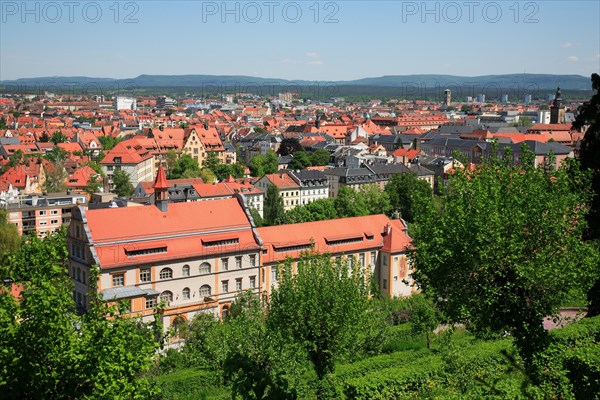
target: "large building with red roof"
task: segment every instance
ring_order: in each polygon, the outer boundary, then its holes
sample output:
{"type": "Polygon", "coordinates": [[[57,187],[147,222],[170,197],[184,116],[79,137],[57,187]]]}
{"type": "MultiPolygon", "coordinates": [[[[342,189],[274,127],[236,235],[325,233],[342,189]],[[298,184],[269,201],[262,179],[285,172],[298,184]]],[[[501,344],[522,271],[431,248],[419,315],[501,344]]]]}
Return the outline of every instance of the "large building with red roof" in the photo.
{"type": "Polygon", "coordinates": [[[69,270],[75,285],[73,296],[81,309],[86,309],[91,265],[98,265],[100,270],[98,288],[105,301],[127,301],[131,315],[140,315],[146,320],[153,318],[154,308],[161,299],[167,304],[163,314],[165,328],[178,319],[188,320],[198,313],[226,314],[235,296],[242,291],[249,290],[267,295],[278,280],[279,265],[289,257],[295,266],[304,251],[327,253],[345,263],[352,256],[365,268],[367,275],[374,275],[382,292],[396,296],[412,294],[412,285],[403,283],[411,277],[406,255],[411,243],[403,222],[379,215],[260,228],[256,228],[239,192],[236,197],[198,202],[169,203],[166,191],[170,185],[161,177],[154,184],[155,205],[127,208],[86,209],[82,207],[75,208],[68,232],[69,270]]]}

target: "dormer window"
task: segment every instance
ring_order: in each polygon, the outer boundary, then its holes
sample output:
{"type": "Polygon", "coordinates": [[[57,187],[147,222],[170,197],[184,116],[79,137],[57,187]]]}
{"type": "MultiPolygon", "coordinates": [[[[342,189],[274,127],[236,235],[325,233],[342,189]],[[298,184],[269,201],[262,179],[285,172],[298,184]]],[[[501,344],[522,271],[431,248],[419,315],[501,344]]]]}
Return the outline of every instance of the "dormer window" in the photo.
{"type": "Polygon", "coordinates": [[[120,158],[122,157],[115,157],[114,159],[114,163],[119,164],[120,164],[122,159],[120,158]]]}

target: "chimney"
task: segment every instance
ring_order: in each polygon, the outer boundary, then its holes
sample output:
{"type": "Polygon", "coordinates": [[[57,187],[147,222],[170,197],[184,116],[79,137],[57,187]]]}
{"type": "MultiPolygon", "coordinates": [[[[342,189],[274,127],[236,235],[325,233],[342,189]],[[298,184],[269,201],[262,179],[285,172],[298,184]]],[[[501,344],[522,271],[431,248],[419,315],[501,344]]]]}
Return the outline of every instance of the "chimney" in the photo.
{"type": "Polygon", "coordinates": [[[155,202],[155,206],[162,212],[167,212],[168,208],[169,199],[168,192],[169,186],[165,174],[163,167],[160,164],[157,174],[156,179],[153,186],[154,190],[155,202]]]}

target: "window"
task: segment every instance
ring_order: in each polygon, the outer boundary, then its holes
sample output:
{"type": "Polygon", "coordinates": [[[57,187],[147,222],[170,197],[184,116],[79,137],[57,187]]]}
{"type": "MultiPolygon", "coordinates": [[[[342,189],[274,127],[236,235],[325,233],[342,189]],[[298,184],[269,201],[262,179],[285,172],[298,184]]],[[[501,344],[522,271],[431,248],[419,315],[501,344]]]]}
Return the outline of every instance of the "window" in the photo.
{"type": "Polygon", "coordinates": [[[58,215],[58,210],[51,210],[51,215],[58,215]]]}
{"type": "Polygon", "coordinates": [[[383,289],[387,289],[387,279],[383,279],[383,283],[382,285],[383,289]]]}
{"type": "Polygon", "coordinates": [[[222,292],[225,293],[229,292],[229,282],[228,280],[224,280],[223,282],[222,280],[222,292]]]}
{"type": "Polygon", "coordinates": [[[242,267],[242,258],[241,256],[237,256],[236,259],[236,267],[237,269],[241,269],[242,267]]]}
{"type": "Polygon", "coordinates": [[[150,268],[145,268],[140,270],[140,282],[150,282],[151,280],[151,272],[150,268]]]}
{"type": "Polygon", "coordinates": [[[189,265],[184,265],[182,269],[182,274],[185,278],[186,277],[190,276],[190,269],[189,265]]]}
{"type": "Polygon", "coordinates": [[[200,274],[210,274],[211,270],[211,266],[209,263],[205,262],[201,264],[199,268],[200,274]]]}
{"type": "MultiPolygon", "coordinates": [[[[79,281],[81,280],[81,269],[78,267],[76,271],[76,280],[79,281]]],[[[123,285],[118,285],[121,286],[123,285]]]]}
{"type": "Polygon", "coordinates": [[[152,309],[156,306],[157,302],[155,297],[151,297],[153,298],[146,298],[145,303],[145,308],[148,309],[152,309]]]}
{"type": "Polygon", "coordinates": [[[228,270],[228,260],[230,259],[226,258],[222,258],[221,260],[222,262],[223,270],[228,270]]]}
{"type": "Polygon", "coordinates": [[[190,298],[190,289],[186,287],[186,288],[183,289],[182,294],[182,299],[185,300],[189,300],[190,298]]]}
{"type": "Polygon", "coordinates": [[[80,236],[80,227],[77,225],[75,228],[75,235],[78,239],[80,236]]]}
{"type": "Polygon", "coordinates": [[[81,282],[85,284],[86,282],[86,275],[85,271],[82,271],[81,274],[81,282]]]}
{"type": "Polygon", "coordinates": [[[376,258],[376,254],[375,252],[371,252],[371,263],[370,261],[371,266],[375,266],[376,258]]]}
{"type": "Polygon", "coordinates": [[[242,290],[242,280],[241,278],[237,278],[236,281],[236,290],[238,291],[242,290]]]}
{"type": "Polygon", "coordinates": [[[256,265],[256,255],[251,255],[249,256],[250,258],[250,263],[252,267],[255,267],[256,265]]]}
{"type": "Polygon", "coordinates": [[[277,281],[278,281],[278,272],[276,267],[271,267],[271,282],[273,283],[277,281]]]}
{"type": "Polygon", "coordinates": [[[365,267],[365,254],[363,253],[362,252],[359,256],[359,263],[360,267],[365,267]]]}
{"type": "Polygon", "coordinates": [[[40,221],[40,226],[43,226],[47,225],[47,221],[40,221]]]}
{"type": "Polygon", "coordinates": [[[117,287],[124,286],[124,274],[116,274],[112,276],[112,285],[113,287],[117,287]]]}
{"type": "Polygon", "coordinates": [[[172,269],[168,268],[164,268],[160,271],[159,275],[160,279],[172,279],[172,269]]]}
{"type": "Polygon", "coordinates": [[[199,292],[200,297],[210,296],[211,294],[211,287],[208,285],[204,285],[200,287],[199,292]]]}
{"type": "Polygon", "coordinates": [[[166,246],[164,247],[154,248],[139,250],[125,250],[125,252],[128,257],[133,256],[148,255],[150,254],[165,253],[167,252],[167,248],[166,246]]]}
{"type": "Polygon", "coordinates": [[[173,295],[171,291],[164,291],[160,296],[161,301],[166,303],[168,305],[172,302],[173,298],[173,295]]]}
{"type": "Polygon", "coordinates": [[[255,288],[256,286],[256,276],[250,276],[249,279],[250,288],[255,288]]]}
{"type": "Polygon", "coordinates": [[[39,213],[40,216],[45,216],[47,213],[47,211],[45,210],[40,210],[39,213]]]}
{"type": "Polygon", "coordinates": [[[208,247],[225,246],[239,243],[239,239],[237,238],[233,238],[229,239],[220,240],[206,241],[202,241],[204,247],[208,247]]]}
{"type": "Polygon", "coordinates": [[[58,219],[53,219],[49,222],[52,224],[58,224],[58,219]]]}

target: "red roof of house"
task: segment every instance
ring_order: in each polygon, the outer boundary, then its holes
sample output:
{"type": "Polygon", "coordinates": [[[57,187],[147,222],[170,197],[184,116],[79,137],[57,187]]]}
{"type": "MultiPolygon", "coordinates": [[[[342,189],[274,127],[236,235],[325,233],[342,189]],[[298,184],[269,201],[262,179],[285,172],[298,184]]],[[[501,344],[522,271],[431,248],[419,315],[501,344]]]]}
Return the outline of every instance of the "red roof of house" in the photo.
{"type": "Polygon", "coordinates": [[[264,176],[273,184],[280,189],[288,189],[299,188],[299,185],[288,175],[284,173],[280,174],[274,173],[276,174],[268,174],[264,176]]]}
{"type": "Polygon", "coordinates": [[[86,165],[77,169],[68,179],[66,183],[67,187],[80,188],[84,188],[88,186],[88,181],[94,176],[99,174],[89,166],[86,165]]]}
{"type": "Polygon", "coordinates": [[[314,243],[313,250],[321,253],[340,254],[349,253],[370,248],[377,249],[382,248],[387,251],[396,252],[402,252],[412,243],[405,231],[401,220],[391,220],[383,214],[367,216],[275,226],[257,228],[257,232],[263,241],[265,252],[262,257],[264,263],[284,262],[287,257],[298,258],[305,249],[299,248],[314,243]],[[386,233],[385,225],[390,225],[392,234],[391,239],[384,240],[386,233]],[[291,251],[285,251],[288,247],[291,251]]]}
{"type": "Polygon", "coordinates": [[[106,153],[105,157],[99,162],[102,164],[115,164],[115,158],[121,157],[120,164],[138,164],[148,159],[153,157],[136,139],[131,139],[119,143],[112,149],[106,153]]]}
{"type": "Polygon", "coordinates": [[[162,212],[154,206],[115,208],[88,210],[86,214],[88,225],[101,268],[108,268],[189,257],[195,257],[232,251],[259,249],[246,214],[235,198],[186,203],[170,203],[166,212],[162,212]],[[148,254],[131,256],[128,252],[135,250],[137,245],[137,249],[160,248],[166,247],[166,250],[148,254]],[[225,240],[222,235],[227,235],[227,239],[233,239],[238,242],[216,246],[207,246],[203,243],[216,240],[225,240]]]}

